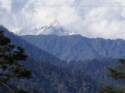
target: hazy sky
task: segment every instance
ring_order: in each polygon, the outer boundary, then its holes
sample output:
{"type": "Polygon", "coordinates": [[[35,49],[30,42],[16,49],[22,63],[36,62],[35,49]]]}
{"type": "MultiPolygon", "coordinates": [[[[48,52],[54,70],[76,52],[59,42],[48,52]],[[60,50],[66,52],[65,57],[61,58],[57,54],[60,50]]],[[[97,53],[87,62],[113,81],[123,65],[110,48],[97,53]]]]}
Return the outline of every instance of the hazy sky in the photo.
{"type": "Polygon", "coordinates": [[[23,29],[25,29],[29,30],[33,28],[38,27],[45,25],[49,25],[56,21],[58,21],[62,27],[63,26],[66,30],[67,28],[68,33],[83,34],[81,35],[92,37],[114,38],[124,38],[125,40],[125,0],[0,0],[0,24],[5,26],[12,30],[13,32],[17,33],[23,29]]]}

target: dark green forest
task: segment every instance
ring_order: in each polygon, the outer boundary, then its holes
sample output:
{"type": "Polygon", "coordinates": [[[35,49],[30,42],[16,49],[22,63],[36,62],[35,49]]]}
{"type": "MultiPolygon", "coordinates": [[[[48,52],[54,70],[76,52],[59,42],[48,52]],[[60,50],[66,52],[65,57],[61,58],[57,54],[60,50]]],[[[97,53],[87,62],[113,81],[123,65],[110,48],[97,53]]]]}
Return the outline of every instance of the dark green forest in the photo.
{"type": "Polygon", "coordinates": [[[119,61],[119,65],[115,67],[111,68],[113,67],[108,68],[107,76],[108,74],[109,78],[110,76],[112,80],[113,79],[115,81],[124,82],[121,84],[117,84],[117,83],[113,85],[108,85],[108,84],[104,86],[103,87],[100,91],[100,93],[125,93],[125,60],[124,59],[120,59],[119,61]]]}
{"type": "Polygon", "coordinates": [[[0,87],[2,87],[6,89],[7,89],[8,93],[23,93],[24,91],[20,89],[16,88],[12,88],[12,87],[13,86],[8,83],[13,80],[13,81],[19,79],[27,79],[31,78],[32,72],[27,68],[25,68],[23,62],[26,60],[27,56],[25,53],[24,49],[11,43],[11,40],[5,36],[4,35],[4,34],[1,30],[0,33],[0,87]]]}

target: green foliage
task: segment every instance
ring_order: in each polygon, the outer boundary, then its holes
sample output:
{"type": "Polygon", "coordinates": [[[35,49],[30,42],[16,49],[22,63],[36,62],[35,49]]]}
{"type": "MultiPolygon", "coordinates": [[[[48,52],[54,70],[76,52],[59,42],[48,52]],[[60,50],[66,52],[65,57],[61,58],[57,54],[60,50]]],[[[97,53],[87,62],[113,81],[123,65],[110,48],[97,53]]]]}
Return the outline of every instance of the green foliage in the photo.
{"type": "Polygon", "coordinates": [[[2,46],[6,45],[10,43],[10,39],[6,37],[3,35],[3,31],[0,31],[0,45],[2,46]]]}
{"type": "MultiPolygon", "coordinates": [[[[26,79],[30,78],[32,73],[31,72],[31,71],[24,67],[23,62],[26,60],[27,56],[25,53],[24,49],[11,43],[11,41],[8,37],[7,38],[1,30],[0,32],[0,84],[2,85],[6,85],[8,82],[9,81],[16,78],[19,79],[23,79],[28,78],[26,79]]],[[[20,91],[19,93],[21,93],[20,91]]],[[[24,93],[23,91],[22,93],[24,93]]]]}
{"type": "MultiPolygon", "coordinates": [[[[123,59],[118,60],[120,61],[120,64],[116,67],[112,68],[108,68],[108,77],[109,75],[112,79],[117,80],[123,80],[124,82],[125,78],[125,60],[123,59]]],[[[125,86],[117,87],[112,87],[108,86],[110,87],[105,87],[101,89],[100,93],[125,93],[125,86]]]]}
{"type": "Polygon", "coordinates": [[[120,63],[117,67],[113,68],[109,68],[108,71],[108,75],[114,79],[117,80],[125,80],[125,60],[124,59],[120,59],[120,63]]]}
{"type": "Polygon", "coordinates": [[[103,88],[100,92],[101,93],[116,93],[113,89],[112,87],[107,87],[103,88]]]}
{"type": "Polygon", "coordinates": [[[21,89],[18,89],[14,92],[17,93],[30,93],[26,91],[21,89]]]}
{"type": "Polygon", "coordinates": [[[106,87],[104,88],[99,92],[102,93],[125,93],[125,90],[123,89],[118,89],[110,87],[106,87]]]}

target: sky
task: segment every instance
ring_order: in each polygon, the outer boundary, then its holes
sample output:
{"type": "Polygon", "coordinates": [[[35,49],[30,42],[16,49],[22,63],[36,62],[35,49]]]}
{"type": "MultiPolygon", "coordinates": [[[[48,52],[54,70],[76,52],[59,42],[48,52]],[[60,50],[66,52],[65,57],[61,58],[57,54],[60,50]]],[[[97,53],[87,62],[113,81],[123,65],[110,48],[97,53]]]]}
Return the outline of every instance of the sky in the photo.
{"type": "Polygon", "coordinates": [[[18,34],[23,30],[25,30],[29,32],[27,33],[22,33],[25,34],[31,34],[30,30],[34,28],[37,28],[43,26],[47,26],[53,24],[54,22],[58,22],[60,27],[61,26],[66,29],[67,33],[72,34],[80,34],[84,36],[91,37],[97,37],[115,39],[121,38],[119,39],[125,39],[125,0],[0,0],[0,25],[2,25],[6,27],[16,34],[18,34]]]}

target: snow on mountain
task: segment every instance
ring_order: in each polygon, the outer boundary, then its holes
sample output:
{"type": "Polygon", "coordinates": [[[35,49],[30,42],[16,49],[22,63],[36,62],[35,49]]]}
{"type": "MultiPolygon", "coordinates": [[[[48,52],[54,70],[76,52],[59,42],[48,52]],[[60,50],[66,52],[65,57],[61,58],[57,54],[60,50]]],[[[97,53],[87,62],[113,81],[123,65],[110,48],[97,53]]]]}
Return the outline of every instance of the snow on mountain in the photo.
{"type": "Polygon", "coordinates": [[[124,8],[125,2],[122,0],[0,0],[0,19],[1,17],[0,24],[4,25],[19,35],[23,34],[27,35],[44,34],[50,33],[52,32],[46,32],[41,29],[41,27],[46,26],[48,27],[54,20],[58,20],[63,27],[64,28],[70,30],[67,32],[63,32],[67,34],[70,34],[75,33],[91,37],[98,37],[109,38],[113,39],[120,38],[125,39],[125,25],[124,27],[125,21],[125,12],[124,8]]]}
{"type": "Polygon", "coordinates": [[[29,28],[25,28],[22,30],[18,32],[17,33],[17,34],[22,35],[28,35],[26,34],[31,35],[56,35],[60,36],[65,35],[69,35],[73,34],[61,26],[62,25],[58,23],[60,22],[55,22],[57,21],[53,22],[52,24],[43,26],[39,26],[34,28],[30,27],[29,28]]]}

